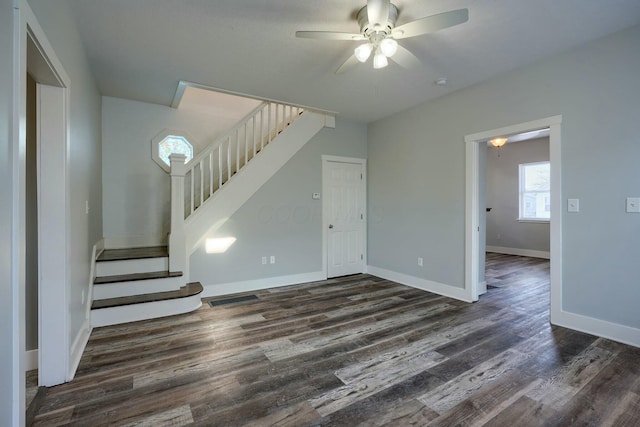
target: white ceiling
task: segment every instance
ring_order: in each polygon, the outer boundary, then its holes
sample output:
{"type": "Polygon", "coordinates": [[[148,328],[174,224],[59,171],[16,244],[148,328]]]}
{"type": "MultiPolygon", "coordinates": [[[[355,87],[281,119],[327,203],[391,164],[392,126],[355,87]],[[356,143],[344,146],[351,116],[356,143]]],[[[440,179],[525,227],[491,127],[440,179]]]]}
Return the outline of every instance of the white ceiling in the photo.
{"type": "Polygon", "coordinates": [[[429,15],[460,8],[469,8],[469,22],[440,32],[400,41],[424,63],[418,69],[406,70],[393,63],[381,70],[373,70],[370,63],[358,65],[355,70],[339,76],[333,73],[352,52],[356,42],[297,39],[295,30],[323,30],[359,32],[355,14],[366,0],[70,0],[77,15],[78,26],[100,89],[104,95],[167,105],[171,104],[179,81],[184,80],[232,91],[334,111],[351,120],[370,122],[556,53],[640,23],[640,0],[395,0],[400,11],[397,25],[429,15]],[[446,77],[449,83],[443,87],[433,84],[439,77],[446,77]]]}
{"type": "Polygon", "coordinates": [[[244,117],[259,105],[261,101],[251,98],[241,97],[219,92],[190,87],[186,87],[179,101],[177,108],[186,111],[197,111],[201,113],[238,120],[244,117]]]}

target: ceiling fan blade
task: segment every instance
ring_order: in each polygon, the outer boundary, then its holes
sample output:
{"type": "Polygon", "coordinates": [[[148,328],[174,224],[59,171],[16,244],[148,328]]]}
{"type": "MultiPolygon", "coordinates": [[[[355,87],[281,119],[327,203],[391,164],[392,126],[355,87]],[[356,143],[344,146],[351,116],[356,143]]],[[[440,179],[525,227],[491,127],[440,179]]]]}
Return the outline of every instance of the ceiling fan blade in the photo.
{"type": "Polygon", "coordinates": [[[367,0],[367,11],[368,21],[371,27],[375,28],[376,26],[385,27],[387,23],[389,16],[390,0],[367,0]]]}
{"type": "Polygon", "coordinates": [[[421,65],[421,62],[415,55],[405,48],[399,45],[398,45],[396,53],[390,58],[401,66],[408,69],[415,68],[421,65]]]}
{"type": "Polygon", "coordinates": [[[435,32],[443,29],[467,22],[469,18],[468,9],[459,9],[425,17],[405,24],[397,27],[392,30],[392,34],[393,38],[398,39],[413,37],[435,32]]]}
{"type": "Polygon", "coordinates": [[[324,40],[337,40],[354,41],[358,41],[365,40],[365,37],[360,34],[351,33],[347,33],[327,31],[298,31],[294,34],[299,38],[304,38],[324,40]]]}
{"type": "Polygon", "coordinates": [[[354,54],[349,57],[335,72],[335,74],[341,74],[346,72],[352,69],[358,64],[360,63],[354,54]]]}

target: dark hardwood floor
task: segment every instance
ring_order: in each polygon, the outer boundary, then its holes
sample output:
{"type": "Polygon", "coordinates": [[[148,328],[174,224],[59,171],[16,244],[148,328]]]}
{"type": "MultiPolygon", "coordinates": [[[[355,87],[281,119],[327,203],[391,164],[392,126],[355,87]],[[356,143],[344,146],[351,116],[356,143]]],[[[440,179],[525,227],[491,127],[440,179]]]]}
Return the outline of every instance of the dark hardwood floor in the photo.
{"type": "Polygon", "coordinates": [[[194,313],[149,321],[94,329],[74,381],[48,390],[34,424],[40,426],[229,426],[242,425],[265,426],[424,426],[499,426],[640,425],[640,349],[548,324],[548,261],[528,258],[489,254],[487,265],[488,292],[476,304],[468,304],[365,275],[255,292],[258,298],[210,307],[207,303],[194,313]]]}

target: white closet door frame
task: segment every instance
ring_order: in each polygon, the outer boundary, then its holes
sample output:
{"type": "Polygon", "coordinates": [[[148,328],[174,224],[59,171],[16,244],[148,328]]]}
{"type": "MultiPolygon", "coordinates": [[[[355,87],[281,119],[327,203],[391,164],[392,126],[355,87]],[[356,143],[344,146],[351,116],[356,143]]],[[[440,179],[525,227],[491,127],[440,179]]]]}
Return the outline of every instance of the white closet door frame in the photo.
{"type": "Polygon", "coordinates": [[[366,159],[358,158],[327,155],[322,155],[322,174],[323,178],[322,183],[323,190],[322,195],[322,263],[325,280],[328,276],[328,240],[329,222],[328,201],[326,197],[326,191],[328,187],[327,175],[329,162],[334,162],[356,164],[361,165],[362,175],[362,182],[363,218],[362,249],[363,247],[362,272],[366,272],[367,258],[367,174],[366,159]]]}

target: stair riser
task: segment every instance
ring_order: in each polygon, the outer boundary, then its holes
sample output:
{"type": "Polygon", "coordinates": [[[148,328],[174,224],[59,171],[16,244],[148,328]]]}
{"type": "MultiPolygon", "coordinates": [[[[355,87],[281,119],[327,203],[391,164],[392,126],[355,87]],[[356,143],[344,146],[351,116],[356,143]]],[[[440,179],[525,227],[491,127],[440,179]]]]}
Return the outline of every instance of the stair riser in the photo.
{"type": "Polygon", "coordinates": [[[196,310],[202,305],[199,294],[188,297],[147,303],[99,309],[95,309],[91,311],[91,321],[92,327],[96,327],[119,324],[162,317],[186,313],[196,310]]]}
{"type": "Polygon", "coordinates": [[[159,257],[157,258],[148,258],[124,260],[112,261],[102,261],[96,262],[96,276],[101,277],[106,276],[141,273],[159,271],[167,271],[169,268],[169,264],[168,257],[159,257]]]}
{"type": "Polygon", "coordinates": [[[184,277],[171,277],[167,278],[162,278],[145,280],[127,281],[104,284],[93,285],[93,299],[97,300],[135,295],[168,291],[179,290],[181,286],[184,286],[184,277]]]}

